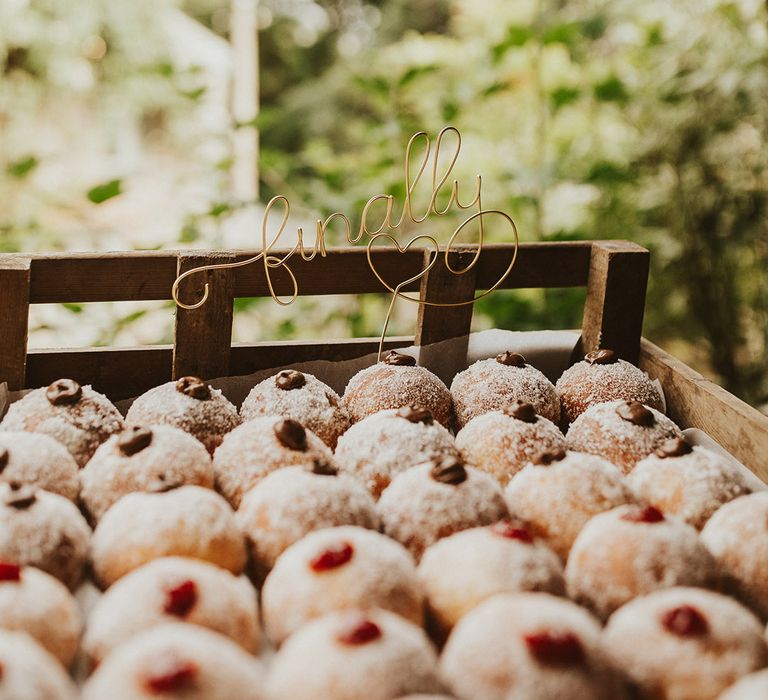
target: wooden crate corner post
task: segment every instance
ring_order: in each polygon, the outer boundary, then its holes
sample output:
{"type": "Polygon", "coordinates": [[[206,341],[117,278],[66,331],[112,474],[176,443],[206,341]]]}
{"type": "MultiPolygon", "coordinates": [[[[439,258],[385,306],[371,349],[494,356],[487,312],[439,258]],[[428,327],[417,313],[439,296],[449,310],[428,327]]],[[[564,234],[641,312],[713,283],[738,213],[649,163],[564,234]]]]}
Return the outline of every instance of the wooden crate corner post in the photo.
{"type": "Polygon", "coordinates": [[[6,382],[10,390],[24,389],[25,381],[31,270],[31,262],[29,258],[8,255],[0,257],[0,330],[4,336],[0,347],[0,382],[6,382]]]}

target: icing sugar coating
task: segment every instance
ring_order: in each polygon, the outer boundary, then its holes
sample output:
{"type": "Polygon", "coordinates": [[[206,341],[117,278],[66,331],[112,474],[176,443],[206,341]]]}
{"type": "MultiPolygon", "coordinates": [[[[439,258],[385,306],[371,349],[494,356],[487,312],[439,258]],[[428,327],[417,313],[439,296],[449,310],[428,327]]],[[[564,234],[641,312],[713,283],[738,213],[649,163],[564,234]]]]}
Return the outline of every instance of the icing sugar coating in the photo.
{"type": "Polygon", "coordinates": [[[697,586],[706,587],[714,582],[715,566],[711,556],[700,540],[696,530],[680,520],[669,518],[647,522],[630,519],[641,515],[642,509],[635,505],[624,505],[594,516],[579,533],[570,552],[565,571],[567,589],[569,597],[591,609],[600,617],[606,618],[615,610],[632,599],[658,590],[675,586],[697,586]]]}
{"type": "Polygon", "coordinates": [[[248,541],[255,578],[262,581],[283,551],[309,533],[324,528],[346,525],[353,525],[375,530],[380,526],[373,499],[364,486],[356,478],[343,474],[336,476],[319,475],[300,467],[286,467],[268,475],[252,489],[246,493],[236,514],[237,521],[248,541]]]}
{"type": "Polygon", "coordinates": [[[332,698],[336,700],[387,700],[411,693],[437,693],[442,689],[437,677],[437,659],[434,649],[421,629],[396,615],[380,609],[366,608],[366,610],[333,612],[304,626],[285,643],[277,655],[269,678],[268,687],[270,700],[315,700],[321,698],[332,698]],[[353,615],[376,624],[381,633],[378,638],[365,644],[351,645],[339,641],[340,634],[348,628],[353,615]]]}
{"type": "Polygon", "coordinates": [[[576,537],[588,520],[599,513],[636,500],[623,474],[611,463],[597,456],[578,452],[568,452],[564,458],[547,465],[529,464],[514,476],[504,491],[510,513],[528,522],[533,532],[545,539],[555,552],[565,561],[576,537]]]}
{"type": "Polygon", "coordinates": [[[452,435],[438,422],[412,422],[398,415],[398,410],[390,409],[367,416],[351,427],[339,440],[335,455],[339,467],[361,479],[377,500],[396,475],[414,465],[424,461],[435,455],[458,455],[452,435]]]}
{"type": "Polygon", "coordinates": [[[440,540],[426,550],[418,567],[418,574],[426,592],[428,617],[437,639],[444,639],[456,623],[472,609],[493,595],[526,591],[540,591],[560,595],[564,594],[563,568],[559,558],[542,540],[508,537],[498,531],[504,529],[491,527],[468,529],[440,540]]]}
{"type": "Polygon", "coordinates": [[[719,700],[751,700],[768,696],[768,669],[764,669],[747,675],[742,678],[719,697],[719,700]]]}
{"type": "Polygon", "coordinates": [[[96,528],[92,541],[91,552],[94,575],[98,583],[105,588],[130,571],[154,559],[166,556],[185,556],[210,562],[237,574],[243,572],[246,556],[244,540],[235,520],[233,511],[222,497],[209,489],[196,486],[184,486],[164,493],[131,493],[120,499],[106,512],[96,528]]]}
{"type": "Polygon", "coordinates": [[[740,471],[729,462],[710,450],[695,445],[692,452],[681,456],[660,458],[653,453],[639,462],[629,477],[629,483],[640,499],[657,507],[666,513],[681,518],[698,529],[702,528],[711,515],[722,505],[740,496],[751,493],[740,471]]]}
{"type": "Polygon", "coordinates": [[[292,449],[281,442],[276,435],[275,428],[283,419],[277,416],[265,416],[248,421],[229,433],[214,454],[213,464],[217,489],[231,503],[234,508],[238,508],[245,493],[256,485],[268,474],[278,469],[289,466],[305,466],[311,469],[316,461],[330,465],[334,464],[333,454],[323,441],[310,431],[306,429],[306,450],[292,449]]]}
{"type": "Polygon", "coordinates": [[[3,465],[0,475],[0,481],[7,483],[12,481],[37,487],[65,497],[73,501],[77,500],[79,489],[78,473],[79,467],[74,458],[62,443],[46,434],[28,432],[0,431],[0,453],[5,452],[5,459],[0,458],[3,465]]]}
{"type": "Polygon", "coordinates": [[[479,360],[454,377],[450,390],[454,403],[457,425],[462,427],[475,417],[493,411],[501,411],[514,400],[520,400],[532,404],[538,413],[554,423],[558,422],[560,415],[560,404],[554,387],[544,374],[530,364],[526,364],[522,367],[503,365],[495,359],[479,360]]]}
{"type": "Polygon", "coordinates": [[[418,562],[425,549],[441,538],[462,530],[491,524],[507,516],[507,510],[501,489],[495,479],[477,469],[466,467],[466,479],[459,484],[441,483],[431,476],[433,465],[429,462],[413,467],[398,475],[384,492],[377,505],[384,532],[407,547],[418,562]]]}
{"type": "Polygon", "coordinates": [[[25,632],[0,630],[0,666],[3,670],[2,677],[2,697],[11,700],[76,700],[78,693],[75,685],[56,658],[25,632]]]}
{"type": "Polygon", "coordinates": [[[437,421],[447,428],[451,428],[453,421],[453,409],[451,395],[448,389],[439,378],[424,367],[412,366],[401,366],[379,363],[362,370],[351,378],[344,393],[343,402],[349,413],[353,423],[361,420],[367,416],[386,409],[396,409],[410,405],[418,405],[429,409],[437,421]]]}
{"type": "MultiPolygon", "coordinates": [[[[724,689],[746,674],[768,664],[768,652],[763,636],[762,625],[752,613],[731,599],[719,594],[695,588],[673,588],[638,598],[618,610],[610,619],[604,632],[604,646],[613,662],[645,696],[715,700],[724,689]],[[703,623],[697,628],[680,630],[685,634],[671,632],[665,625],[665,620],[681,609],[699,616],[703,623]]],[[[756,699],[764,696],[758,693],[749,697],[756,699]]]]}
{"type": "Polygon", "coordinates": [[[225,435],[240,424],[241,420],[236,408],[218,389],[209,388],[210,397],[202,401],[177,390],[176,382],[171,381],[149,390],[136,399],[127,412],[126,423],[132,425],[152,426],[157,425],[169,425],[180,429],[196,437],[206,448],[212,454],[222,441],[225,435]]]}
{"type": "Polygon", "coordinates": [[[81,700],[155,700],[159,698],[181,698],[195,700],[265,700],[263,671],[260,662],[228,638],[199,626],[176,623],[167,623],[138,634],[121,645],[105,659],[84,686],[81,700]]]}
{"type": "Polygon", "coordinates": [[[57,578],[71,589],[75,588],[82,578],[83,568],[87,560],[91,529],[76,506],[66,498],[43,490],[34,491],[34,500],[28,507],[19,508],[8,505],[4,502],[11,490],[6,483],[0,486],[0,561],[37,567],[57,578]]]}
{"type": "Polygon", "coordinates": [[[702,530],[701,539],[716,559],[726,590],[744,601],[764,616],[768,616],[768,492],[758,492],[737,498],[724,505],[711,517],[702,530]]]}
{"type": "Polygon", "coordinates": [[[499,594],[482,603],[460,620],[450,636],[441,658],[440,667],[443,679],[457,697],[490,700],[506,700],[510,698],[535,698],[539,700],[611,700],[621,697],[618,686],[601,649],[599,624],[587,611],[568,601],[545,593],[499,594]],[[550,634],[556,639],[570,638],[580,651],[580,657],[559,663],[547,663],[534,655],[527,640],[533,635],[550,634]]]}
{"type": "Polygon", "coordinates": [[[147,491],[158,487],[159,483],[174,484],[192,484],[212,488],[214,480],[210,456],[203,445],[186,432],[170,426],[159,425],[151,428],[151,442],[144,449],[129,455],[122,450],[119,443],[123,433],[114,435],[101,445],[80,475],[82,487],[81,500],[89,514],[96,520],[122,496],[135,491],[147,491]]]}
{"type": "Polygon", "coordinates": [[[565,449],[566,439],[554,423],[540,415],[533,423],[517,419],[497,410],[475,417],[461,429],[456,437],[456,445],[467,463],[491,474],[503,485],[507,484],[511,478],[543,450],[565,449]]]}
{"type": "Polygon", "coordinates": [[[244,577],[237,577],[225,570],[203,561],[180,557],[168,557],[154,560],[132,571],[115,583],[98,601],[89,616],[82,647],[92,665],[98,664],[118,646],[138,633],[167,622],[183,622],[202,626],[229,637],[250,653],[258,652],[260,640],[256,591],[244,577]],[[169,608],[172,591],[185,584],[192,593],[188,604],[182,609],[169,608]]]}
{"type": "Polygon", "coordinates": [[[377,607],[389,610],[419,625],[422,621],[423,592],[417,578],[413,560],[405,549],[390,539],[376,532],[353,526],[342,526],[320,530],[308,535],[291,546],[280,556],[262,588],[261,601],[265,630],[270,640],[278,645],[308,621],[335,610],[363,607],[377,607]],[[351,547],[351,557],[335,567],[319,571],[311,565],[328,550],[335,551],[340,545],[351,547]]]}
{"type": "Polygon", "coordinates": [[[247,396],[240,410],[242,418],[246,421],[262,416],[281,416],[297,420],[323,440],[329,448],[334,449],[338,439],[350,426],[350,418],[346,409],[342,406],[340,397],[335,391],[312,375],[307,373],[301,373],[305,381],[301,386],[287,390],[281,389],[276,382],[277,375],[264,380],[256,385],[247,396]]]}
{"type": "Polygon", "coordinates": [[[636,425],[620,417],[616,411],[626,402],[619,400],[592,405],[577,418],[571,425],[566,436],[569,449],[599,455],[615,464],[626,473],[631,472],[637,462],[649,455],[662,443],[669,438],[682,437],[680,429],[668,418],[652,407],[648,407],[655,419],[653,425],[647,426],[636,425]]]}
{"type": "Polygon", "coordinates": [[[11,404],[6,415],[0,424],[0,430],[9,431],[22,431],[46,434],[62,443],[70,452],[80,467],[84,466],[100,444],[112,434],[123,428],[123,418],[106,396],[95,391],[89,386],[82,386],[82,397],[76,403],[53,405],[46,396],[46,388],[41,388],[31,391],[19,400],[11,404]]]}
{"type": "Polygon", "coordinates": [[[452,698],[446,695],[424,694],[410,694],[406,696],[401,696],[396,700],[453,700],[452,698]]]}
{"type": "Polygon", "coordinates": [[[566,370],[557,381],[556,388],[561,407],[564,426],[571,423],[588,408],[595,404],[618,400],[637,401],[659,411],[663,410],[662,398],[658,390],[646,373],[627,361],[621,359],[611,364],[590,363],[586,361],[578,362],[566,370]]]}
{"type": "Polygon", "coordinates": [[[80,611],[74,598],[63,584],[55,578],[35,567],[22,567],[18,581],[4,580],[0,582],[0,627],[5,630],[14,630],[27,633],[39,643],[65,667],[70,667],[77,652],[82,624],[80,611]]]}

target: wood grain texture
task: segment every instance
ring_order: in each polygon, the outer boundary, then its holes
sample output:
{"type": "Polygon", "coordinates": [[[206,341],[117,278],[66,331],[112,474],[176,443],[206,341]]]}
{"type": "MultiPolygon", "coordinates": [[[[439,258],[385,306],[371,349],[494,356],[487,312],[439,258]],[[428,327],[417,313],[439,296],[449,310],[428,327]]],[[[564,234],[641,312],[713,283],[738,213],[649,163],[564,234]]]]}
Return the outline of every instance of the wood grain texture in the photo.
{"type": "Polygon", "coordinates": [[[25,374],[28,328],[30,277],[30,260],[24,257],[14,256],[0,256],[0,332],[2,336],[0,343],[0,381],[6,382],[10,390],[17,390],[23,387],[25,382],[25,374]]]}
{"type": "Polygon", "coordinates": [[[670,417],[683,428],[694,427],[705,431],[722,446],[764,481],[768,481],[768,417],[753,408],[647,340],[642,339],[639,366],[655,379],[659,379],[664,389],[670,417]]]}

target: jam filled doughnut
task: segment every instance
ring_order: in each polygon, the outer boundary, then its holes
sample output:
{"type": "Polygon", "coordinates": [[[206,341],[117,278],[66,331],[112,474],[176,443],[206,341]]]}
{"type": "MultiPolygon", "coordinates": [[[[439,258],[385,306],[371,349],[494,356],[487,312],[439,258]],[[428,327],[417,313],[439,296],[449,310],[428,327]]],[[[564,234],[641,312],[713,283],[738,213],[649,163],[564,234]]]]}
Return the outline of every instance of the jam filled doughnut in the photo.
{"type": "Polygon", "coordinates": [[[82,487],[81,500],[86,510],[94,520],[98,520],[110,506],[123,496],[131,492],[152,490],[160,480],[176,484],[192,484],[212,488],[214,480],[210,455],[200,442],[184,431],[168,426],[141,427],[133,425],[113,436],[101,445],[80,475],[82,487]]]}
{"type": "Polygon", "coordinates": [[[392,350],[384,357],[383,361],[362,370],[352,377],[347,386],[342,400],[354,423],[370,415],[386,409],[396,409],[406,406],[420,406],[429,410],[437,421],[447,428],[453,427],[453,409],[451,395],[448,389],[438,377],[425,368],[417,366],[413,357],[392,350]]]}
{"type": "Polygon", "coordinates": [[[187,376],[161,385],[146,392],[137,398],[130,407],[126,416],[126,422],[130,425],[148,426],[167,425],[181,429],[198,439],[212,455],[222,441],[225,435],[239,425],[241,420],[235,406],[226,399],[220,390],[215,389],[198,377],[187,376]]]}
{"type": "Polygon", "coordinates": [[[587,611],[568,601],[545,593],[499,594],[482,603],[459,621],[448,640],[440,661],[442,677],[456,697],[468,700],[507,700],[513,698],[535,698],[539,700],[615,700],[622,697],[615,675],[608,664],[601,647],[600,625],[587,611]]]}
{"type": "Polygon", "coordinates": [[[613,350],[601,349],[587,354],[583,361],[576,363],[565,371],[557,381],[556,386],[562,413],[562,421],[565,426],[571,423],[588,408],[594,404],[620,400],[640,403],[662,412],[664,407],[660,392],[645,372],[628,362],[619,358],[613,350]]]}
{"type": "Polygon", "coordinates": [[[504,485],[527,464],[532,461],[543,451],[565,450],[566,444],[564,436],[553,422],[537,414],[532,404],[515,400],[503,410],[483,414],[471,420],[456,436],[456,445],[467,463],[491,474],[504,485]]]}
{"type": "Polygon", "coordinates": [[[87,559],[91,530],[78,508],[69,500],[61,496],[15,483],[0,485],[0,561],[40,568],[61,581],[73,590],[81,580],[87,559]]]}
{"type": "Polygon", "coordinates": [[[331,469],[335,468],[333,454],[321,439],[294,419],[266,416],[248,421],[231,432],[216,451],[213,463],[216,487],[234,508],[238,508],[245,493],[271,472],[289,466],[304,466],[313,469],[315,464],[331,469]]]}
{"type": "Polygon", "coordinates": [[[276,656],[268,682],[269,700],[361,700],[387,700],[415,693],[438,693],[442,688],[437,676],[437,660],[435,652],[423,631],[395,614],[378,609],[336,611],[309,623],[288,639],[276,656]]]}
{"type": "Polygon", "coordinates": [[[426,408],[418,406],[406,406],[401,408],[382,411],[364,418],[350,428],[339,441],[335,455],[337,463],[341,469],[353,474],[362,480],[377,500],[394,476],[412,466],[436,456],[458,456],[453,437],[443,425],[433,419],[432,413],[426,408]]]}
{"type": "Polygon", "coordinates": [[[47,387],[33,390],[17,401],[11,404],[6,415],[0,424],[0,430],[42,433],[54,438],[66,447],[81,467],[85,465],[100,444],[112,434],[123,428],[123,418],[112,403],[103,395],[95,391],[89,386],[83,386],[70,379],[59,379],[47,387]]]}
{"type": "Polygon", "coordinates": [[[543,451],[534,457],[532,462],[513,477],[504,492],[510,512],[525,521],[536,535],[544,538],[553,550],[565,561],[576,537],[588,520],[599,513],[634,501],[635,497],[621,472],[611,463],[594,455],[557,449],[553,451],[543,451]]]}
{"type": "Polygon", "coordinates": [[[340,397],[335,391],[312,375],[291,369],[281,371],[256,385],[247,396],[240,410],[241,417],[246,421],[262,416],[280,416],[296,420],[317,435],[331,449],[335,449],[338,438],[349,428],[350,418],[346,409],[342,406],[340,397]]]}
{"type": "Polygon", "coordinates": [[[571,424],[566,437],[569,449],[599,455],[615,464],[626,473],[631,472],[637,462],[648,456],[669,439],[683,437],[680,429],[667,417],[655,409],[636,402],[618,401],[594,404],[583,413],[571,424]]]}
{"type": "Polygon", "coordinates": [[[123,643],[101,663],[83,688],[82,700],[155,700],[159,698],[193,700],[267,700],[264,691],[264,675],[260,662],[228,638],[199,626],[177,623],[166,623],[141,633],[123,643]]]}
{"type": "MultiPolygon", "coordinates": [[[[82,624],[80,610],[74,598],[60,581],[39,569],[0,561],[0,629],[25,632],[37,641],[65,667],[71,666],[77,652],[82,624]]],[[[0,697],[4,697],[2,688],[0,684],[0,697]]]]}
{"type": "Polygon", "coordinates": [[[223,498],[211,490],[196,486],[182,486],[176,489],[170,484],[160,482],[155,493],[138,492],[126,495],[114,504],[104,515],[97,526],[92,540],[91,555],[95,579],[104,589],[130,571],[152,560],[167,556],[185,556],[210,562],[237,574],[242,572],[246,562],[246,550],[244,540],[231,509],[223,498]]]}
{"type": "Polygon", "coordinates": [[[715,566],[713,560],[694,528],[677,519],[667,518],[653,506],[625,505],[597,515],[588,522],[577,537],[570,552],[565,571],[567,589],[569,597],[592,610],[599,616],[605,619],[615,610],[634,598],[661,589],[677,586],[695,586],[706,587],[714,583],[715,566]]]}
{"type": "Polygon", "coordinates": [[[536,539],[531,531],[520,521],[504,520],[491,526],[468,529],[440,540],[426,550],[417,570],[426,594],[429,625],[436,639],[444,640],[455,624],[467,613],[488,598],[496,594],[529,591],[540,591],[563,596],[565,590],[562,565],[556,554],[541,540],[536,539]]]}
{"type": "Polygon", "coordinates": [[[673,438],[663,443],[650,455],[639,462],[629,477],[629,483],[638,497],[645,502],[655,506],[666,513],[684,520],[698,529],[702,528],[711,515],[722,505],[740,496],[751,493],[740,471],[732,464],[715,453],[702,447],[693,447],[680,438],[673,438]]]}
{"type": "Polygon", "coordinates": [[[247,580],[206,562],[182,557],[168,557],[154,560],[134,570],[115,583],[97,602],[90,614],[83,642],[83,649],[92,666],[97,665],[127,639],[152,627],[169,622],[184,622],[205,627],[230,638],[250,653],[258,652],[260,637],[256,592],[247,580]]]}
{"type": "Polygon", "coordinates": [[[300,467],[286,467],[268,475],[245,495],[236,514],[237,521],[248,542],[254,579],[262,581],[282,552],[295,542],[311,532],[325,528],[346,525],[353,525],[375,530],[380,526],[373,499],[364,486],[352,476],[337,473],[327,465],[319,464],[310,469],[300,467]]]}
{"type": "Polygon", "coordinates": [[[261,593],[262,613],[267,636],[277,646],[308,621],[335,610],[362,607],[377,607],[390,610],[417,624],[422,622],[423,594],[412,558],[403,547],[381,534],[358,527],[342,526],[318,531],[308,535],[287,549],[280,557],[266,580],[261,593]]]}
{"type": "MultiPolygon", "coordinates": [[[[733,600],[719,594],[695,588],[672,588],[635,599],[614,613],[604,631],[604,646],[615,666],[625,674],[640,697],[678,698],[694,700],[716,700],[720,693],[742,676],[765,666],[768,661],[768,654],[761,624],[753,614],[733,600]]],[[[765,696],[758,694],[749,697],[756,699],[765,696]]]]}
{"type": "Polygon", "coordinates": [[[501,488],[494,478],[477,469],[465,466],[457,458],[443,457],[434,459],[411,468],[397,476],[383,494],[377,505],[385,533],[404,545],[418,562],[425,549],[441,538],[462,530],[492,524],[506,517],[507,511],[501,488]]]}
{"type": "Polygon", "coordinates": [[[77,501],[79,490],[79,466],[68,450],[59,442],[50,436],[40,433],[0,431],[0,481],[7,483],[14,482],[39,488],[65,497],[73,501],[77,501]]]}
{"type": "Polygon", "coordinates": [[[518,353],[508,351],[490,359],[480,360],[455,376],[450,389],[453,399],[457,425],[460,429],[476,416],[495,411],[501,411],[516,400],[532,404],[536,413],[555,423],[560,419],[560,407],[555,388],[543,373],[526,362],[524,357],[518,353]]]}

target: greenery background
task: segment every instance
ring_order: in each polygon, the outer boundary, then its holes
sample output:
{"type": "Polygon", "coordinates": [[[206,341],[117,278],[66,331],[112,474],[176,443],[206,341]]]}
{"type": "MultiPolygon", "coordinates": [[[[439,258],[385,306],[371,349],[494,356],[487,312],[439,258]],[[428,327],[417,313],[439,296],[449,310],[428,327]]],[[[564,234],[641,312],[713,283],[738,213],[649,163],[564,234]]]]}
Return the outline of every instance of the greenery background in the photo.
{"type": "MultiPolygon", "coordinates": [[[[356,212],[373,192],[402,193],[401,158],[409,134],[422,129],[435,133],[448,122],[462,129],[465,145],[457,175],[465,181],[482,172],[485,204],[511,212],[525,241],[626,237],[650,248],[654,256],[644,334],[763,410],[768,406],[768,152],[765,141],[768,112],[768,9],[759,0],[336,0],[260,0],[261,112],[259,116],[261,201],[281,192],[303,207],[297,214],[304,222],[333,211],[356,212]]],[[[93,0],[5,0],[0,11],[0,251],[249,245],[232,223],[254,204],[231,197],[232,132],[254,124],[235,124],[226,109],[231,57],[227,42],[228,6],[219,0],[93,0]]],[[[116,304],[34,308],[32,345],[156,343],[170,340],[172,310],[168,304],[116,304]]],[[[386,302],[374,296],[357,299],[305,299],[286,311],[265,300],[238,300],[235,340],[377,334],[386,302]]],[[[578,326],[583,293],[565,289],[497,294],[477,304],[477,327],[557,328],[578,326]]],[[[399,308],[391,332],[408,332],[415,316],[414,308],[399,308]]]]}

